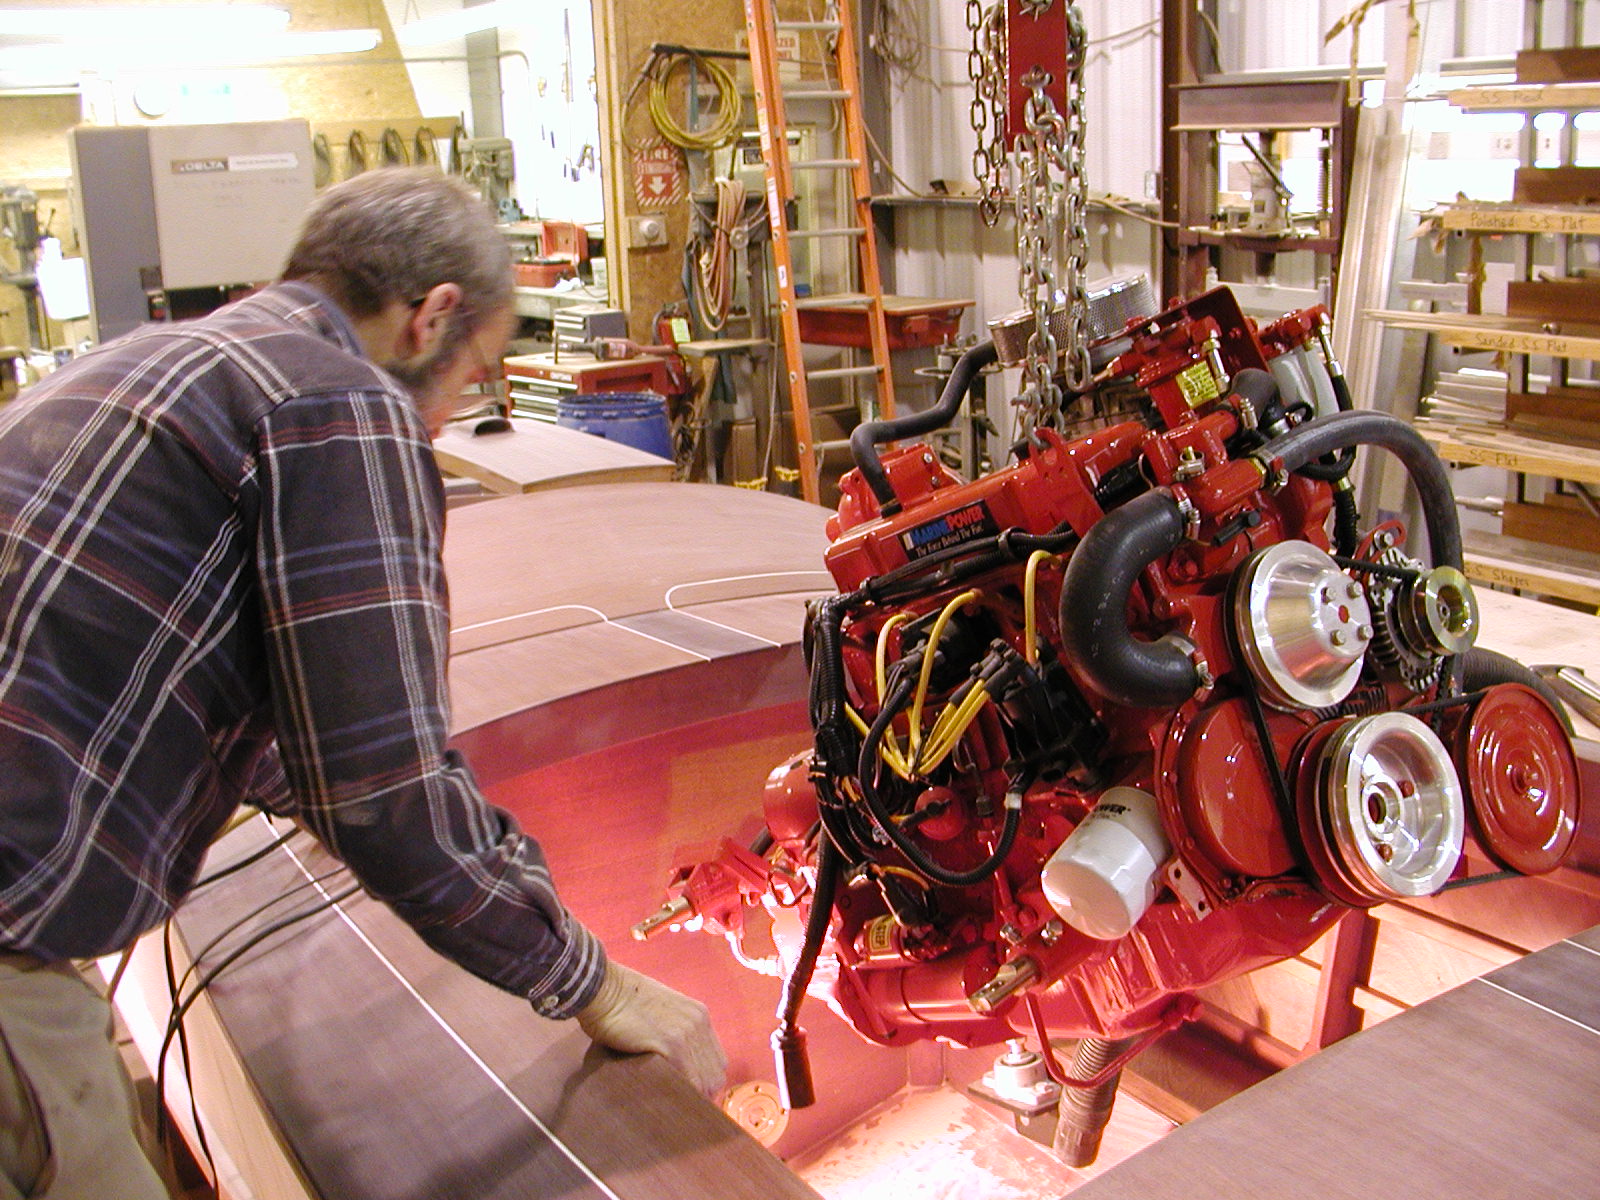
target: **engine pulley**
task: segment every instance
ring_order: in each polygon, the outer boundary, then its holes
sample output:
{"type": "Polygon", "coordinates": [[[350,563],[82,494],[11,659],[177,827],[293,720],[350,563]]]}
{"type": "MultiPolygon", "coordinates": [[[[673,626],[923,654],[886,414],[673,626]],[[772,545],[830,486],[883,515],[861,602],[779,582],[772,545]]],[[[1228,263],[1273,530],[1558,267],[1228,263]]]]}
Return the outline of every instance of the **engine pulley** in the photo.
{"type": "Polygon", "coordinates": [[[1463,787],[1445,745],[1429,726],[1409,714],[1390,712],[1325,726],[1313,733],[1309,749],[1302,754],[1299,783],[1301,835],[1319,882],[1333,899],[1360,906],[1437,892],[1448,879],[1460,857],[1465,827],[1463,787]]]}
{"type": "Polygon", "coordinates": [[[1421,575],[1417,581],[1402,590],[1402,602],[1395,610],[1398,624],[1413,651],[1417,653],[1453,655],[1463,653],[1475,642],[1479,625],[1478,607],[1472,586],[1462,572],[1452,567],[1438,566],[1421,575]]]}
{"type": "Polygon", "coordinates": [[[1578,762],[1559,716],[1536,690],[1520,684],[1504,683],[1492,687],[1457,731],[1456,740],[1476,832],[1486,851],[1501,865],[1527,875],[1551,871],[1563,860],[1576,832],[1580,789],[1578,762]]]}
{"type": "Polygon", "coordinates": [[[1240,650],[1266,702],[1286,710],[1329,707],[1344,699],[1357,684],[1365,654],[1374,632],[1365,590],[1339,567],[1329,555],[1308,542],[1291,540],[1273,544],[1253,554],[1239,569],[1234,601],[1234,619],[1240,650]]]}

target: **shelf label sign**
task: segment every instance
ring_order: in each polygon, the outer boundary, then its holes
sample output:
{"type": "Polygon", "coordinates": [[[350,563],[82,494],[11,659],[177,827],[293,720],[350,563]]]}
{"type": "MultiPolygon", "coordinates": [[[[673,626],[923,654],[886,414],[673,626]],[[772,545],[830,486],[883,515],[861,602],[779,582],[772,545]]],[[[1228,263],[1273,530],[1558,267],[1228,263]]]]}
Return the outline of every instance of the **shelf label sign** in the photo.
{"type": "Polygon", "coordinates": [[[686,196],[686,183],[681,158],[677,148],[660,139],[656,139],[632,152],[632,171],[636,198],[640,209],[662,209],[683,202],[686,196]]]}

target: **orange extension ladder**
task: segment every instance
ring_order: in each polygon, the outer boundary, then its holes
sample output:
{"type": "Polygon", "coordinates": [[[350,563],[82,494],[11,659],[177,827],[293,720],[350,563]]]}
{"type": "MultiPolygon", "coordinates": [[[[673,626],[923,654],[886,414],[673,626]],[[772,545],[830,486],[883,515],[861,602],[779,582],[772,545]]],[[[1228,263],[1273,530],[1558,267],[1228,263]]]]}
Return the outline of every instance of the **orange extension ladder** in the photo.
{"type": "MultiPolygon", "coordinates": [[[[780,308],[780,324],[802,497],[813,504],[820,501],[819,462],[822,451],[848,443],[822,440],[815,435],[809,385],[825,380],[854,379],[873,386],[878,417],[894,415],[893,379],[878,255],[871,210],[871,183],[859,87],[853,20],[849,0],[835,0],[831,20],[778,20],[772,0],[745,0],[752,70],[762,151],[767,165],[766,197],[780,308]],[[804,311],[849,310],[864,317],[871,363],[806,371],[804,311]],[[855,244],[855,290],[846,293],[798,297],[791,244],[797,239],[848,240],[855,244]],[[788,217],[796,197],[794,178],[799,171],[833,172],[847,176],[852,200],[850,223],[829,228],[791,229],[788,217]],[[847,157],[791,160],[787,105],[795,100],[832,102],[838,106],[847,157]],[[812,33],[827,47],[827,78],[787,82],[779,76],[778,39],[781,32],[812,33]]],[[[813,330],[809,344],[854,344],[813,330]]]]}

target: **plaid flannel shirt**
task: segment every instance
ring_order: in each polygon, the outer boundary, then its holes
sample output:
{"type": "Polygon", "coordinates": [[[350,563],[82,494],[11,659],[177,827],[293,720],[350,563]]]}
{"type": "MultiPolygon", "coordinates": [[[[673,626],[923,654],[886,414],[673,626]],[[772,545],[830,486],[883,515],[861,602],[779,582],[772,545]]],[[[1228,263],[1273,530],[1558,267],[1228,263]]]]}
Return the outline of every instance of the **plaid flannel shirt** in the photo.
{"type": "Polygon", "coordinates": [[[444,498],[426,431],[410,399],[367,359],[345,315],[309,285],[280,284],[199,321],[149,327],[69,364],[0,413],[0,947],[54,959],[110,953],[165,918],[193,883],[208,842],[242,800],[293,815],[438,951],[553,1016],[569,1016],[594,996],[606,961],[598,941],[563,909],[538,845],[482,797],[467,766],[446,746],[448,602],[440,557],[444,498]]]}

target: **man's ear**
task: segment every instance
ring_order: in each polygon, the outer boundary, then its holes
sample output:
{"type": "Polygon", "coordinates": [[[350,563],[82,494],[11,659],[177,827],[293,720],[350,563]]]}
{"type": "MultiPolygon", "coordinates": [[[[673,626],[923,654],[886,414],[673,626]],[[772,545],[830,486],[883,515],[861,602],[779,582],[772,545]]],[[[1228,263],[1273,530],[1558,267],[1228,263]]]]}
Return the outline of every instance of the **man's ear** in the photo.
{"type": "Polygon", "coordinates": [[[453,282],[445,282],[434,286],[415,305],[406,324],[406,332],[410,345],[410,353],[426,358],[436,352],[448,333],[452,317],[460,307],[464,296],[463,288],[453,282]]]}

